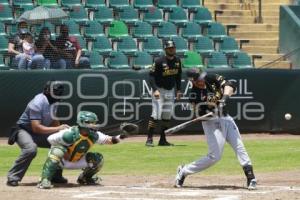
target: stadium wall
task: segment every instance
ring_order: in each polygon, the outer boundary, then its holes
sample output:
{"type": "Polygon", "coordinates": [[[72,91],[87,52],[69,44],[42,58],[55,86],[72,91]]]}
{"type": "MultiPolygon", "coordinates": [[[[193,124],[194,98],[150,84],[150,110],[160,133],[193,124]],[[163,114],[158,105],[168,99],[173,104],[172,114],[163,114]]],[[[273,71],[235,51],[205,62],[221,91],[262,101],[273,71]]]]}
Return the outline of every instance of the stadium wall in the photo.
{"type": "MultiPolygon", "coordinates": [[[[279,35],[279,49],[280,53],[285,54],[286,54],[299,48],[300,48],[300,41],[299,43],[300,33],[300,6],[295,5],[297,6],[281,6],[280,9],[280,21],[279,30],[280,28],[279,35]]],[[[292,61],[293,68],[300,68],[300,49],[299,50],[294,52],[288,59],[292,61]]]]}
{"type": "MultiPolygon", "coordinates": [[[[36,94],[42,91],[44,83],[49,79],[64,80],[66,87],[66,98],[59,107],[59,112],[58,116],[63,118],[70,124],[74,124],[77,110],[82,109],[87,109],[96,112],[100,117],[100,123],[107,126],[104,129],[111,127],[123,121],[143,120],[141,132],[145,132],[145,127],[151,111],[151,99],[149,94],[148,75],[148,71],[110,71],[75,70],[67,71],[61,70],[57,71],[29,71],[25,72],[13,71],[2,71],[0,74],[0,136],[7,136],[11,127],[16,121],[25,108],[26,104],[36,94]]],[[[227,78],[236,82],[237,88],[236,94],[230,99],[229,106],[229,112],[236,120],[239,127],[242,132],[286,132],[297,133],[300,128],[300,109],[299,105],[300,99],[300,70],[252,69],[245,69],[241,70],[217,70],[213,71],[225,76],[227,78]],[[285,113],[292,113],[292,119],[288,121],[284,119],[285,113]]],[[[188,106],[188,90],[191,84],[183,77],[182,83],[183,85],[182,90],[185,94],[183,99],[176,106],[173,125],[185,120],[180,120],[180,118],[190,116],[191,112],[188,106]]],[[[202,126],[198,124],[183,131],[185,133],[198,133],[202,126]]]]}

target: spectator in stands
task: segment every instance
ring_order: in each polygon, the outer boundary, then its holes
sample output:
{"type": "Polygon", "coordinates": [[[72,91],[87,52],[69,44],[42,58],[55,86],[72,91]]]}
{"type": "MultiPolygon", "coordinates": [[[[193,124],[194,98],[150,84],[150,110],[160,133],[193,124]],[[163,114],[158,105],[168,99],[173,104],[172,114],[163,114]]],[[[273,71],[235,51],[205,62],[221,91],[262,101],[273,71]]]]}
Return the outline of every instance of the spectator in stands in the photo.
{"type": "Polygon", "coordinates": [[[22,45],[23,52],[25,55],[28,63],[28,67],[29,69],[32,63],[32,59],[35,53],[35,48],[33,38],[31,34],[30,33],[26,33],[23,40],[22,45]]]}
{"type": "Polygon", "coordinates": [[[67,26],[65,25],[61,25],[60,30],[60,35],[56,40],[56,47],[58,51],[59,59],[58,57],[57,63],[59,66],[59,68],[65,69],[65,68],[69,69],[74,68],[88,68],[90,67],[90,63],[88,58],[86,57],[82,57],[82,50],[78,41],[76,37],[69,36],[69,31],[67,26]]]}
{"type": "Polygon", "coordinates": [[[13,66],[11,67],[16,67],[20,69],[26,69],[27,67],[28,59],[27,55],[23,53],[22,43],[23,43],[24,36],[28,33],[29,33],[28,26],[29,25],[25,22],[23,21],[18,23],[18,32],[13,36],[9,39],[8,48],[8,52],[14,56],[12,63],[13,66]]]}
{"type": "Polygon", "coordinates": [[[55,61],[56,55],[58,54],[58,50],[56,48],[54,42],[56,41],[51,40],[51,34],[50,30],[46,27],[43,27],[40,32],[38,39],[35,43],[36,49],[36,53],[33,59],[34,61],[33,66],[34,68],[45,69],[49,69],[51,65],[51,63],[54,63],[55,61]]]}

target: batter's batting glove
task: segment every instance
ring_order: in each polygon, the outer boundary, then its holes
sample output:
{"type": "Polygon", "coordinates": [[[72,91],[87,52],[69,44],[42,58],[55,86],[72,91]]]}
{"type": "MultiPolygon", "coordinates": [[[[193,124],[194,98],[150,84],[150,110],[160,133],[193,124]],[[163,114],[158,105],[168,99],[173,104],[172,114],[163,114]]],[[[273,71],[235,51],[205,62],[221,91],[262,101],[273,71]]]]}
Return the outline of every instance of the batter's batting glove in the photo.
{"type": "Polygon", "coordinates": [[[127,134],[134,134],[138,133],[139,128],[138,125],[131,123],[124,122],[126,123],[122,123],[120,126],[120,129],[122,133],[126,135],[127,134]]]}
{"type": "Polygon", "coordinates": [[[218,100],[218,107],[222,109],[224,106],[225,108],[226,102],[229,97],[228,95],[223,95],[222,99],[218,100]]]}

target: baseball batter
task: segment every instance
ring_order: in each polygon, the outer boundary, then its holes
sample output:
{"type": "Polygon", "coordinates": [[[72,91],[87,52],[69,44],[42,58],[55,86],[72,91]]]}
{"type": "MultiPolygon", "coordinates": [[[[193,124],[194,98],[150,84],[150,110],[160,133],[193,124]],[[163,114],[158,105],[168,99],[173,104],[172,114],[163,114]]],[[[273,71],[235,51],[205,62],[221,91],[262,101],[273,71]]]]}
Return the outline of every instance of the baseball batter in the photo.
{"type": "Polygon", "coordinates": [[[227,113],[225,104],[227,99],[232,95],[235,89],[234,85],[229,81],[225,80],[222,76],[215,74],[208,74],[197,69],[188,71],[188,76],[192,78],[193,85],[190,96],[190,100],[195,110],[200,116],[214,110],[218,115],[206,121],[202,122],[203,129],[207,139],[208,149],[208,154],[198,160],[186,165],[182,165],[178,167],[175,183],[175,187],[182,187],[185,179],[188,175],[203,171],[213,165],[221,159],[226,140],[231,145],[236,155],[241,166],[242,166],[247,179],[247,187],[251,190],[256,189],[256,180],[253,171],[252,165],[241,138],[241,136],[237,126],[231,116],[227,113]]]}
{"type": "Polygon", "coordinates": [[[149,79],[153,94],[152,95],[152,114],[148,126],[148,135],[146,143],[146,146],[153,147],[153,136],[156,126],[161,123],[159,146],[169,146],[174,145],[167,141],[164,131],[168,129],[173,111],[173,109],[175,94],[176,92],[176,98],[179,99],[181,95],[180,88],[181,90],[181,63],[180,58],[176,56],[176,49],[175,45],[173,41],[167,41],[164,45],[166,55],[163,56],[156,60],[150,72],[149,79]]]}
{"type": "Polygon", "coordinates": [[[91,147],[96,143],[101,144],[116,144],[120,142],[120,140],[125,138],[124,134],[112,137],[104,134],[99,131],[96,131],[98,118],[96,114],[88,111],[80,111],[77,116],[77,122],[78,126],[74,126],[68,129],[60,131],[48,137],[48,140],[51,145],[51,148],[48,154],[48,158],[44,164],[40,181],[37,188],[45,189],[49,189],[53,187],[51,183],[52,178],[56,170],[64,168],[71,169],[83,169],[83,171],[76,181],[80,184],[92,185],[98,183],[98,178],[95,174],[102,168],[104,161],[102,154],[95,152],[88,152],[91,147]]]}

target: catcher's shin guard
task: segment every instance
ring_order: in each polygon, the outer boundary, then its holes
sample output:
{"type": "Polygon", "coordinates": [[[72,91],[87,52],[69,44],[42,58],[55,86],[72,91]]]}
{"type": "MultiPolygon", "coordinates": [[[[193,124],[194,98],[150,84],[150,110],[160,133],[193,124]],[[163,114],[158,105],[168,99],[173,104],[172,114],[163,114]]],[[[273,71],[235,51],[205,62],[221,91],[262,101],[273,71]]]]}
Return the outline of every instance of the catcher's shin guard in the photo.
{"type": "Polygon", "coordinates": [[[86,160],[88,164],[88,167],[84,168],[83,171],[78,178],[77,181],[80,184],[88,184],[86,185],[96,184],[98,183],[98,179],[95,175],[100,171],[104,163],[104,159],[102,155],[103,154],[97,153],[88,152],[86,155],[86,160]]]}
{"type": "Polygon", "coordinates": [[[53,177],[57,170],[58,170],[62,169],[62,165],[61,161],[66,151],[66,150],[64,147],[60,146],[55,146],[50,149],[46,162],[44,164],[42,173],[41,178],[41,180],[45,179],[52,180],[53,177]]]}

